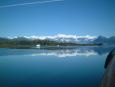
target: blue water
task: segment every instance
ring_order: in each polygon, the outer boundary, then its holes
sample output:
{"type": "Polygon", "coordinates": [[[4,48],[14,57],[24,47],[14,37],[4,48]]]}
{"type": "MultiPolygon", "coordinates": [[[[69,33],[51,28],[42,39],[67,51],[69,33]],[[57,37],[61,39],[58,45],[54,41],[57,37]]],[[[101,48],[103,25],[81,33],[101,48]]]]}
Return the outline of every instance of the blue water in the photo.
{"type": "Polygon", "coordinates": [[[104,71],[104,65],[106,57],[108,53],[112,48],[108,48],[92,47],[78,47],[80,48],[70,49],[59,49],[55,50],[39,49],[5,49],[1,48],[0,51],[0,87],[100,87],[101,81],[103,77],[104,71]]]}

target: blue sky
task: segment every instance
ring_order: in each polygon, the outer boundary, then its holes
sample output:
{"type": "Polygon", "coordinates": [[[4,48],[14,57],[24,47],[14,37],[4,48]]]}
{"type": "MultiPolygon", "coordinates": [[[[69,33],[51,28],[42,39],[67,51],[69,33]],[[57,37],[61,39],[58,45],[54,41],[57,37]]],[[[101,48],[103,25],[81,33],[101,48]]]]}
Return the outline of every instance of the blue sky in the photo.
{"type": "MultiPolygon", "coordinates": [[[[27,35],[25,36],[34,35],[52,35],[61,33],[63,34],[67,34],[86,35],[92,35],[97,36],[101,35],[109,37],[107,36],[110,36],[115,35],[115,1],[113,0],[66,0],[62,1],[54,1],[56,2],[43,3],[19,6],[10,7],[0,8],[0,36],[6,37],[9,36],[22,36],[27,35]]],[[[14,5],[17,4],[27,3],[39,1],[51,1],[49,0],[0,0],[0,6],[14,5]]]]}

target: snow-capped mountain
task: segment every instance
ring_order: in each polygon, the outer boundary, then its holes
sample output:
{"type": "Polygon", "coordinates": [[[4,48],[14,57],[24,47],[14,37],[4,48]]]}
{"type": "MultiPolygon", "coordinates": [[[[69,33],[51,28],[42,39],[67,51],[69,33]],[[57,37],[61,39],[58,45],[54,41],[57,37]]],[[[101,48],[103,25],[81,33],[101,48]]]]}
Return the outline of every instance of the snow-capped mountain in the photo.
{"type": "Polygon", "coordinates": [[[96,39],[96,37],[94,36],[86,35],[86,36],[72,35],[60,34],[56,34],[58,35],[44,36],[30,36],[16,37],[11,37],[13,38],[9,37],[12,39],[25,39],[34,40],[38,39],[43,40],[48,40],[62,42],[71,42],[84,43],[88,43],[96,39]]]}
{"type": "Polygon", "coordinates": [[[103,36],[97,36],[99,37],[87,35],[85,36],[73,35],[61,34],[57,34],[57,35],[43,36],[19,36],[11,37],[5,38],[7,37],[3,38],[5,37],[0,37],[0,41],[14,40],[18,41],[22,41],[23,39],[23,41],[32,40],[47,40],[51,41],[64,42],[68,42],[81,43],[82,44],[83,43],[87,43],[85,44],[90,43],[95,43],[100,44],[100,43],[104,45],[115,45],[115,36],[109,37],[108,38],[103,36]]]}

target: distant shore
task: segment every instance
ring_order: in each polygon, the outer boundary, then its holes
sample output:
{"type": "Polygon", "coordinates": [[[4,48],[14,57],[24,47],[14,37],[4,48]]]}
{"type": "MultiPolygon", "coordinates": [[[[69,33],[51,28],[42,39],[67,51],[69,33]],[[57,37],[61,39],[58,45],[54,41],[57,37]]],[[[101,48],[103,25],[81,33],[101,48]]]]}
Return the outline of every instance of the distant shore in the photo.
{"type": "Polygon", "coordinates": [[[76,45],[69,45],[63,46],[59,45],[61,46],[57,45],[42,45],[39,47],[38,47],[34,45],[14,45],[10,46],[6,45],[7,46],[3,45],[5,46],[1,45],[3,46],[0,45],[0,48],[10,48],[23,49],[50,49],[48,48],[55,49],[60,49],[69,48],[73,48],[83,46],[100,46],[102,45],[94,44],[80,44],[76,45]]]}
{"type": "Polygon", "coordinates": [[[4,40],[0,40],[0,48],[49,48],[47,47],[54,48],[52,47],[57,48],[65,48],[77,46],[101,46],[104,44],[98,43],[87,43],[85,44],[73,42],[60,42],[48,40],[38,40],[40,39],[34,40],[24,40],[26,39],[19,40],[15,39],[11,40],[12,39],[8,40],[10,39],[2,39],[4,40]]]}

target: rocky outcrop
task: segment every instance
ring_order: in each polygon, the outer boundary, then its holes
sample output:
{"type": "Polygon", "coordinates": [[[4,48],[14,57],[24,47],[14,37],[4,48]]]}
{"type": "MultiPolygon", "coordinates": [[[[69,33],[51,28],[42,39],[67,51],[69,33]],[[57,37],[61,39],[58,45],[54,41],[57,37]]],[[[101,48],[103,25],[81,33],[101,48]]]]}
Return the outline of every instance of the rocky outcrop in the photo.
{"type": "Polygon", "coordinates": [[[105,66],[104,66],[106,70],[105,69],[104,77],[103,78],[101,87],[115,87],[115,49],[113,49],[109,54],[107,57],[105,64],[105,66]]]}

